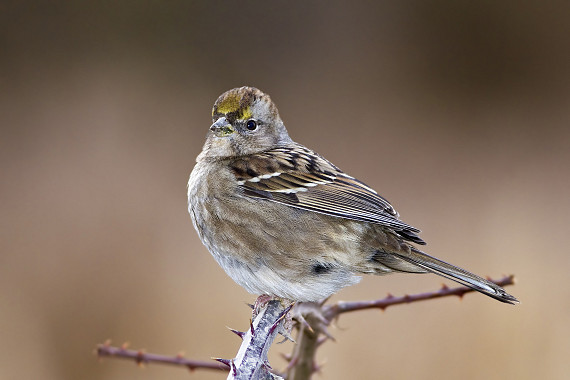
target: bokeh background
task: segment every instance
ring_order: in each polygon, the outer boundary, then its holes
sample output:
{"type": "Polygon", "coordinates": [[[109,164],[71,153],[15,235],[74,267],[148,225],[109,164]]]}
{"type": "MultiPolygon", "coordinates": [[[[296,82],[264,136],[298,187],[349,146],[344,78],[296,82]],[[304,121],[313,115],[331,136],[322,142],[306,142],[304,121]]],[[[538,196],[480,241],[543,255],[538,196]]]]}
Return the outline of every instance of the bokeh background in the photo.
{"type": "MultiPolygon", "coordinates": [[[[190,358],[233,357],[240,343],[224,326],[246,329],[250,313],[245,303],[254,299],[227,277],[201,245],[186,210],[186,181],[210,124],[211,105],[222,91],[245,84],[258,87],[273,96],[292,137],[322,154],[348,172],[377,189],[395,205],[405,221],[422,229],[430,253],[486,276],[516,275],[519,282],[508,290],[523,302],[513,307],[476,295],[346,315],[332,330],[338,342],[325,344],[319,352],[323,379],[458,379],[563,379],[570,373],[570,289],[568,282],[570,123],[570,7],[567,2],[465,1],[348,2],[140,1],[23,2],[5,1],[0,6],[0,351],[0,379],[222,379],[223,374],[152,365],[140,370],[133,363],[110,359],[98,361],[92,350],[109,337],[117,344],[130,340],[132,347],[171,355],[183,350],[190,358]]],[[[335,296],[332,301],[368,299],[438,289],[443,280],[433,275],[395,275],[369,278],[335,296]]],[[[291,352],[291,344],[272,347],[272,365],[284,368],[279,352],[291,352]]]]}

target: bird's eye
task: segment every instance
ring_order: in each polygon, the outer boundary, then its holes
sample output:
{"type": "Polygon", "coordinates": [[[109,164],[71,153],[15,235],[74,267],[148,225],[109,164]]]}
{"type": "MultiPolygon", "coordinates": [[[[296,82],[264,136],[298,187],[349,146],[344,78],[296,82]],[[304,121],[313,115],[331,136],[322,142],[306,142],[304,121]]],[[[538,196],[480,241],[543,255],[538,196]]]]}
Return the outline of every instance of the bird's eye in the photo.
{"type": "Polygon", "coordinates": [[[252,131],[256,129],[257,127],[257,122],[255,120],[251,119],[249,121],[248,119],[246,126],[248,130],[252,131]]]}

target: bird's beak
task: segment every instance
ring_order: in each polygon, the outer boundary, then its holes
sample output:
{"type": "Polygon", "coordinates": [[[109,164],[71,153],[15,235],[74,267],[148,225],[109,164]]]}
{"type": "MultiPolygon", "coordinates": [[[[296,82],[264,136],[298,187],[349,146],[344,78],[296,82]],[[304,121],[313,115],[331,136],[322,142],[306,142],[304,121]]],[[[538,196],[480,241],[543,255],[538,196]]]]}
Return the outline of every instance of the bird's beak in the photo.
{"type": "Polygon", "coordinates": [[[217,121],[213,123],[210,129],[212,131],[219,137],[229,136],[235,132],[235,130],[225,117],[220,117],[217,121]]]}

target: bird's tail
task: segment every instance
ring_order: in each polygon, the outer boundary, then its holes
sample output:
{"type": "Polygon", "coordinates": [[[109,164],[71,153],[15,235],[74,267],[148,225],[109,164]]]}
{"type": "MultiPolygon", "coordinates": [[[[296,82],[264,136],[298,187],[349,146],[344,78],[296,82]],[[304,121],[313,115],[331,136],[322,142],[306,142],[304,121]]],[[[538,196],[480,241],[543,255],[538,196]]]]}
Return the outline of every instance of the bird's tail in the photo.
{"type": "Polygon", "coordinates": [[[411,254],[393,253],[392,254],[405,261],[413,264],[428,271],[457,282],[463,285],[473,289],[493,298],[505,303],[514,304],[519,302],[515,297],[507,293],[504,289],[493,283],[481,277],[431,256],[419,250],[412,248],[411,254]]]}

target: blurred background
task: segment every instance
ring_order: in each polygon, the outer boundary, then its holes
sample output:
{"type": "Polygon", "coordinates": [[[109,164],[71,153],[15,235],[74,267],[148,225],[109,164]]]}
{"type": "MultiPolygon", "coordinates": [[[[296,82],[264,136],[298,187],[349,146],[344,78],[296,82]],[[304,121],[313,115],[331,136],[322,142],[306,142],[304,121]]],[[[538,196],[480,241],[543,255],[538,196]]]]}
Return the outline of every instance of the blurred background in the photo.
{"type": "MultiPolygon", "coordinates": [[[[250,312],[245,303],[256,299],[229,280],[200,243],[187,213],[186,182],[209,126],[212,104],[220,93],[237,86],[254,85],[272,96],[292,137],[327,157],[345,171],[368,183],[393,203],[404,221],[422,229],[428,252],[484,276],[516,275],[518,283],[507,290],[523,302],[513,308],[477,294],[404,306],[343,316],[332,330],[338,342],[325,344],[319,351],[323,379],[372,378],[405,379],[563,379],[570,372],[570,288],[568,284],[569,185],[570,141],[570,7],[568,2],[424,1],[391,2],[341,1],[204,2],[142,1],[23,2],[5,1],[0,6],[0,342],[0,379],[223,379],[223,374],[152,365],[140,369],[130,362],[109,359],[98,361],[92,349],[110,337],[116,345],[129,340],[132,348],[173,355],[182,350],[193,359],[233,358],[240,343],[226,328],[246,329],[250,312]]],[[[333,297],[332,301],[372,299],[438,289],[444,280],[435,275],[398,275],[368,278],[333,297]]],[[[286,366],[279,353],[293,350],[289,343],[272,347],[271,364],[278,369],[286,366]]]]}

